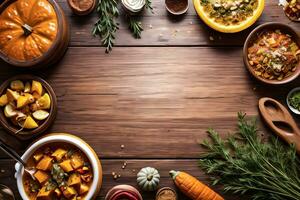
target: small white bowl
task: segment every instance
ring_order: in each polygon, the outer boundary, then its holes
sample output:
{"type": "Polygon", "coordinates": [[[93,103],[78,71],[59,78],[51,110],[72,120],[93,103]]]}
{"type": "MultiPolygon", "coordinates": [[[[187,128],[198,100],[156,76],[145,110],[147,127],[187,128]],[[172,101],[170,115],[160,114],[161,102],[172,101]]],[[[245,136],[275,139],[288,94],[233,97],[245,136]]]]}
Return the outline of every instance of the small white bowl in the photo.
{"type": "MultiPolygon", "coordinates": [[[[22,156],[22,158],[25,162],[31,157],[34,152],[43,146],[52,143],[67,143],[72,145],[76,147],[82,151],[86,155],[89,160],[93,170],[93,181],[91,187],[89,191],[85,197],[85,199],[89,200],[91,199],[95,199],[101,188],[102,182],[102,167],[97,155],[93,149],[84,141],[78,137],[69,134],[63,133],[54,133],[45,136],[38,140],[29,147],[22,156]]],[[[24,169],[19,163],[16,163],[15,168],[16,170],[15,177],[17,180],[17,184],[18,190],[23,200],[29,200],[29,199],[24,189],[23,183],[23,179],[24,169]]]]}
{"type": "Polygon", "coordinates": [[[286,102],[290,110],[294,113],[298,115],[300,115],[300,111],[291,106],[289,102],[289,99],[294,92],[300,91],[300,87],[297,87],[293,89],[288,93],[286,100],[286,102]]]}

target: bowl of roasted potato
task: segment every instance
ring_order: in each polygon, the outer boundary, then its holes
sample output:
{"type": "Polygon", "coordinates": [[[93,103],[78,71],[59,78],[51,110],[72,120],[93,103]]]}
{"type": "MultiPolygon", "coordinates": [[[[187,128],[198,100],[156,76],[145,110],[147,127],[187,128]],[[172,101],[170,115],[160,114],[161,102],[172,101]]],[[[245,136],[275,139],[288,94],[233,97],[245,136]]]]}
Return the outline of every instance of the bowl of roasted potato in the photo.
{"type": "Polygon", "coordinates": [[[0,123],[5,130],[21,139],[29,139],[42,133],[54,122],[57,111],[57,101],[56,96],[51,86],[46,81],[39,77],[31,75],[18,75],[4,82],[0,87],[0,123]]]}
{"type": "Polygon", "coordinates": [[[70,134],[62,133],[54,133],[45,136],[38,140],[29,147],[22,156],[27,168],[34,169],[33,177],[24,172],[24,167],[17,163],[15,166],[16,171],[15,175],[19,192],[23,200],[34,200],[32,199],[50,200],[54,199],[59,200],[88,200],[95,199],[102,185],[102,167],[97,155],[93,149],[84,141],[78,137],[70,134]]]}

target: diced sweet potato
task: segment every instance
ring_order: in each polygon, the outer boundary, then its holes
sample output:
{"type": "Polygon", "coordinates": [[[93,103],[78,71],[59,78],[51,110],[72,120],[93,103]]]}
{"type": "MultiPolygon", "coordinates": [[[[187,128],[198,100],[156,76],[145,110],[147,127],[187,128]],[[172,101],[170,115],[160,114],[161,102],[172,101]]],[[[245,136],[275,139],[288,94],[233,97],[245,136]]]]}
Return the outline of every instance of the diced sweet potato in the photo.
{"type": "Polygon", "coordinates": [[[34,174],[34,176],[38,181],[38,182],[42,184],[46,182],[49,178],[49,176],[46,172],[39,170],[34,174]]]}
{"type": "Polygon", "coordinates": [[[85,184],[81,184],[80,187],[79,194],[81,195],[87,193],[89,190],[89,186],[85,184]]]}
{"type": "Polygon", "coordinates": [[[71,174],[68,180],[68,185],[73,187],[77,189],[79,189],[81,184],[81,179],[79,174],[78,173],[74,173],[72,174],[71,174]]]}
{"type": "Polygon", "coordinates": [[[71,164],[71,162],[68,158],[68,160],[66,160],[62,162],[59,164],[62,169],[66,172],[68,173],[74,170],[73,169],[73,168],[71,164]]]}
{"type": "Polygon", "coordinates": [[[43,186],[40,190],[38,194],[37,193],[37,197],[36,200],[52,200],[52,197],[54,190],[48,190],[47,192],[46,187],[47,186],[43,186]]]}
{"type": "Polygon", "coordinates": [[[58,161],[60,161],[62,158],[67,152],[68,151],[61,148],[59,148],[52,154],[52,158],[53,157],[58,161]]]}
{"type": "Polygon", "coordinates": [[[33,157],[36,162],[40,161],[43,156],[44,155],[40,152],[34,155],[33,156],[33,157]]]}
{"type": "Polygon", "coordinates": [[[71,199],[77,195],[77,194],[76,190],[72,187],[66,187],[66,188],[63,192],[64,196],[68,199],[71,199]]]}
{"type": "Polygon", "coordinates": [[[44,171],[51,170],[52,166],[52,162],[53,158],[50,157],[45,155],[39,162],[36,167],[36,168],[44,171]]]}
{"type": "Polygon", "coordinates": [[[76,169],[77,169],[83,166],[84,164],[84,160],[81,154],[77,152],[73,154],[71,158],[71,163],[73,168],[76,169]]]}

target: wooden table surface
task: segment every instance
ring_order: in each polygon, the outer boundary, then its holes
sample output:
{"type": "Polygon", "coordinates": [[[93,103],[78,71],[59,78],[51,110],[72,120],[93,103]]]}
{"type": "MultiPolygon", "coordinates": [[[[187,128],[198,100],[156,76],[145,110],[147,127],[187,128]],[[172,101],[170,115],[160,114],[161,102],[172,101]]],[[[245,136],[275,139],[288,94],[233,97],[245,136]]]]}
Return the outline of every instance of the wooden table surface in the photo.
{"type": "MultiPolygon", "coordinates": [[[[71,26],[71,40],[67,53],[59,63],[47,69],[29,72],[11,67],[1,62],[0,82],[16,74],[25,73],[33,73],[46,79],[53,87],[58,97],[58,114],[55,123],[47,132],[67,132],[81,137],[93,147],[102,161],[104,173],[104,180],[99,199],[113,186],[122,183],[136,186],[136,172],[141,168],[147,166],[157,167],[162,177],[161,186],[174,186],[168,174],[170,169],[185,170],[208,184],[210,179],[197,166],[197,160],[204,149],[197,143],[207,137],[206,128],[213,127],[225,136],[236,128],[236,116],[238,111],[243,110],[250,116],[258,116],[257,105],[258,98],[264,96],[274,97],[284,103],[284,99],[289,90],[298,85],[300,81],[284,86],[270,87],[253,80],[244,67],[242,56],[242,46],[249,32],[258,25],[267,22],[284,22],[300,31],[300,25],[289,21],[285,16],[277,0],[266,0],[266,6],[263,15],[255,25],[245,31],[235,34],[224,34],[216,32],[207,27],[197,16],[191,3],[188,13],[180,18],[171,17],[165,9],[163,0],[153,0],[154,14],[144,12],[142,19],[145,30],[142,34],[142,39],[133,39],[127,28],[123,13],[120,17],[120,29],[117,34],[116,45],[110,54],[105,54],[98,38],[91,37],[91,30],[97,18],[96,13],[86,17],[78,17],[71,13],[65,0],[58,0],[64,10],[71,26]],[[111,174],[114,171],[121,174],[121,178],[114,180],[111,174]],[[126,170],[121,168],[125,160],[128,164],[126,170]],[[119,147],[125,145],[124,150],[119,147]]],[[[10,186],[15,192],[17,199],[21,199],[17,191],[14,175],[14,161],[0,152],[0,183],[10,186]]],[[[32,141],[22,142],[8,135],[1,128],[0,133],[1,139],[22,153],[32,141]]],[[[224,194],[220,187],[214,187],[227,199],[240,199],[229,194],[224,194]]],[[[154,199],[154,193],[142,193],[146,200],[154,199]]],[[[259,122],[261,128],[267,132],[263,125],[259,122]]],[[[180,199],[187,199],[180,194],[180,199]]]]}

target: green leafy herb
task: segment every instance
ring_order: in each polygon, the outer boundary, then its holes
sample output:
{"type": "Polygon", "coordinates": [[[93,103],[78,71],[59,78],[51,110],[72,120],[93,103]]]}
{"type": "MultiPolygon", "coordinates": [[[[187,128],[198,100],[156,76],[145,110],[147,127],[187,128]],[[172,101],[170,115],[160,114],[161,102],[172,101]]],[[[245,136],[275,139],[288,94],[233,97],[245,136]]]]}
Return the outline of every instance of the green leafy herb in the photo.
{"type": "Polygon", "coordinates": [[[298,110],[300,110],[300,93],[299,91],[297,92],[292,93],[291,97],[288,99],[289,102],[292,107],[298,110]]]}
{"type": "Polygon", "coordinates": [[[59,187],[65,185],[66,177],[68,176],[60,166],[56,163],[54,163],[52,168],[51,173],[53,180],[57,183],[59,187]]]}
{"type": "Polygon", "coordinates": [[[47,182],[45,190],[47,191],[51,191],[56,189],[57,187],[57,183],[53,180],[51,179],[47,182]]]}
{"type": "Polygon", "coordinates": [[[135,16],[130,16],[129,14],[128,18],[129,24],[129,28],[135,38],[141,38],[141,34],[143,30],[141,23],[135,16]]]}
{"type": "Polygon", "coordinates": [[[209,150],[199,161],[200,167],[213,176],[213,184],[220,184],[224,185],[224,190],[242,194],[248,194],[255,200],[300,200],[300,174],[299,161],[294,146],[289,146],[283,143],[273,136],[268,142],[263,142],[259,136],[255,121],[247,121],[244,114],[238,113],[238,133],[234,136],[232,136],[225,140],[221,139],[218,133],[211,128],[208,132],[212,142],[204,141],[202,145],[209,150]]]}
{"type": "Polygon", "coordinates": [[[92,32],[95,37],[97,35],[101,37],[101,40],[102,44],[106,46],[106,51],[107,53],[111,51],[114,44],[115,38],[115,34],[117,30],[119,25],[116,21],[117,16],[118,18],[119,12],[117,5],[118,4],[117,0],[99,0],[97,7],[97,12],[99,16],[99,20],[95,24],[92,32]]]}

